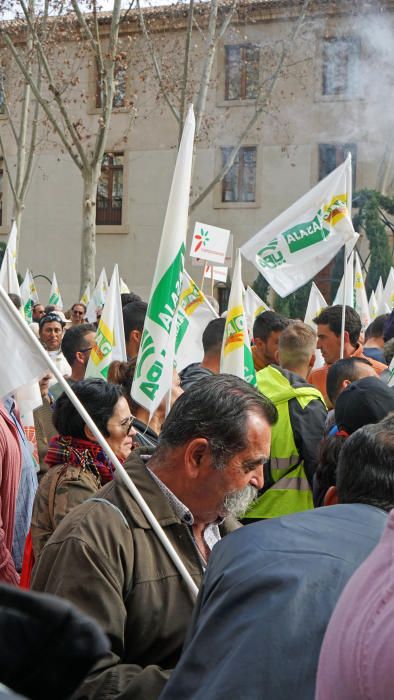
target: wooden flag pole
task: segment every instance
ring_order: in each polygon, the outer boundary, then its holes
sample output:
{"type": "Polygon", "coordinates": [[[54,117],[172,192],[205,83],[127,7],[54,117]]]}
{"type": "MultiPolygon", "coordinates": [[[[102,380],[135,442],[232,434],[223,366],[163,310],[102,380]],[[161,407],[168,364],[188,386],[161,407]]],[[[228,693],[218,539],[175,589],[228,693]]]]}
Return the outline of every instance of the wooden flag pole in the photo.
{"type": "Polygon", "coordinates": [[[204,283],[205,277],[205,275],[207,267],[207,263],[208,262],[204,261],[204,265],[202,279],[201,286],[200,288],[202,292],[203,290],[204,283]]]}

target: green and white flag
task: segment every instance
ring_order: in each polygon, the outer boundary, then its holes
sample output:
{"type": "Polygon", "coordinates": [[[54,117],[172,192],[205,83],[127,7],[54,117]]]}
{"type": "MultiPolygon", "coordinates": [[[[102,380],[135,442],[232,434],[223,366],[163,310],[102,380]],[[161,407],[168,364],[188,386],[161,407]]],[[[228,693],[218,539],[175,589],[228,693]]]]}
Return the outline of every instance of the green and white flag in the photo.
{"type": "Polygon", "coordinates": [[[253,328],[254,322],[258,315],[259,315],[265,311],[270,310],[263,300],[258,296],[250,286],[247,286],[244,296],[243,300],[248,329],[250,337],[254,336],[253,335],[253,328]]]}
{"type": "Polygon", "coordinates": [[[187,226],[195,125],[194,108],[190,107],[185,123],[174,172],[153,280],[152,286],[131,393],[133,399],[149,411],[150,417],[170,389],[172,378],[172,360],[174,353],[175,334],[172,329],[177,317],[179,299],[182,289],[187,226]]]}
{"type": "Polygon", "coordinates": [[[102,308],[105,304],[108,287],[108,282],[106,272],[104,267],[100,273],[99,277],[93,292],[92,296],[87,305],[87,311],[86,315],[87,319],[90,323],[94,323],[97,319],[96,310],[102,308]]]}
{"type": "Polygon", "coordinates": [[[28,323],[32,323],[32,312],[33,306],[35,302],[33,298],[32,288],[31,281],[32,280],[30,271],[27,269],[23,283],[21,284],[19,293],[21,298],[22,304],[22,308],[25,319],[28,323]]]}
{"type": "Polygon", "coordinates": [[[16,268],[17,248],[17,230],[15,222],[14,222],[11,229],[7,243],[7,245],[0,270],[0,283],[7,293],[13,293],[19,295],[19,285],[16,268]]]}
{"type": "Polygon", "coordinates": [[[176,369],[179,372],[191,363],[197,363],[202,361],[204,353],[202,342],[202,336],[203,332],[210,321],[219,317],[213,308],[202,292],[186,271],[184,271],[182,291],[180,297],[177,318],[177,330],[175,347],[176,369]]]}
{"type": "Polygon", "coordinates": [[[370,311],[364,282],[359,255],[355,251],[355,262],[354,285],[354,308],[360,317],[363,331],[367,328],[371,321],[370,311]]]}
{"type": "Polygon", "coordinates": [[[324,267],[328,264],[344,244],[354,239],[356,235],[352,223],[349,209],[351,205],[351,161],[350,153],[344,163],[332,172],[299,200],[258,233],[241,248],[242,254],[255,265],[258,270],[267,280],[270,285],[280,296],[284,297],[293,292],[310,280],[324,267]]]}
{"type": "Polygon", "coordinates": [[[374,290],[373,289],[370,296],[369,305],[369,309],[370,313],[371,321],[375,319],[377,317],[378,313],[378,306],[374,290]]]}
{"type": "Polygon", "coordinates": [[[107,379],[108,369],[112,361],[116,360],[123,361],[127,361],[125,342],[122,311],[120,295],[120,289],[118,267],[119,266],[115,265],[102,315],[98,327],[95,340],[95,344],[90,354],[86,372],[86,377],[97,377],[103,379],[107,379]]]}
{"type": "Polygon", "coordinates": [[[241,258],[240,251],[238,250],[234,267],[233,278],[231,287],[222,348],[220,368],[221,373],[226,373],[235,375],[243,379],[252,385],[256,385],[256,377],[248,332],[247,328],[246,317],[243,305],[243,296],[244,290],[241,273],[241,258]]]}
{"type": "Polygon", "coordinates": [[[63,310],[63,303],[55,272],[53,274],[49,300],[48,304],[56,306],[59,310],[63,310]]]}

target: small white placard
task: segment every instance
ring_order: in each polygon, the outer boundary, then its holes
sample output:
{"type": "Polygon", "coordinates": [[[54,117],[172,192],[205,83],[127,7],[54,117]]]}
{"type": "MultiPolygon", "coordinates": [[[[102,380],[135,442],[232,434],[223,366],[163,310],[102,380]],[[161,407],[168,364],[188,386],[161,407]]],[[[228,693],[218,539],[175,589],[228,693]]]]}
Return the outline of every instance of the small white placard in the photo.
{"type": "MultiPolygon", "coordinates": [[[[228,271],[228,267],[224,266],[213,266],[213,278],[214,280],[226,283],[228,271]]],[[[207,278],[212,279],[212,266],[207,264],[204,277],[207,278]]]]}
{"type": "Polygon", "coordinates": [[[230,231],[228,230],[205,224],[196,221],[190,253],[191,258],[198,258],[219,264],[224,264],[229,241],[230,231]]]}

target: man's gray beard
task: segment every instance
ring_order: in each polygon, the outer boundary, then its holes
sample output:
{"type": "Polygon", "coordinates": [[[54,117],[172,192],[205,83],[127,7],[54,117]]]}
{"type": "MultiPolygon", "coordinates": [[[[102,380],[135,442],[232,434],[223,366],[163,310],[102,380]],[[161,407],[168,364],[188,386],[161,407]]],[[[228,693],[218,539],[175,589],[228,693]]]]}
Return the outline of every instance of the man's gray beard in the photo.
{"type": "Polygon", "coordinates": [[[228,514],[236,518],[243,516],[252,502],[257,498],[258,490],[249,483],[243,490],[234,492],[226,496],[224,500],[224,507],[228,514]]]}

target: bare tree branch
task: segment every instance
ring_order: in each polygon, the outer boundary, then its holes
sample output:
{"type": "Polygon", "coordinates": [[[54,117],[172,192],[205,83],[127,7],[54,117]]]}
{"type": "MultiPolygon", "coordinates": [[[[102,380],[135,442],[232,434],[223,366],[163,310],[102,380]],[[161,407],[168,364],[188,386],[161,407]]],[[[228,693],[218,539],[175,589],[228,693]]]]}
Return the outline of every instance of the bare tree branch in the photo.
{"type": "Polygon", "coordinates": [[[156,53],[151,39],[147,30],[143,13],[139,0],[136,0],[139,13],[140,24],[150,52],[158,82],[163,96],[177,122],[180,122],[180,113],[172,102],[165,87],[156,53]]]}
{"type": "Polygon", "coordinates": [[[1,134],[1,128],[0,130],[0,148],[5,169],[9,183],[13,198],[15,203],[17,200],[17,194],[13,182],[5,149],[1,134]]]}
{"type": "Polygon", "coordinates": [[[195,130],[196,137],[198,137],[200,129],[203,113],[205,109],[206,100],[216,47],[216,30],[218,7],[217,0],[211,0],[209,21],[208,26],[208,45],[206,55],[203,66],[201,77],[199,93],[196,101],[195,112],[196,125],[195,130]]]}
{"type": "Polygon", "coordinates": [[[267,103],[273,92],[282,70],[287,53],[293,44],[300,30],[305,18],[306,13],[312,0],[304,0],[303,5],[294,29],[288,38],[283,44],[282,51],[276,69],[268,81],[268,87],[264,95],[258,95],[256,102],[256,108],[254,113],[239,136],[226,162],[219,172],[198,197],[194,200],[189,209],[190,213],[199,205],[212,190],[227,174],[231,169],[235,161],[235,159],[244,140],[259,118],[264,111],[267,103]]]}
{"type": "Polygon", "coordinates": [[[182,135],[185,115],[186,108],[187,90],[189,69],[190,55],[194,12],[194,0],[189,0],[189,10],[188,23],[186,37],[184,63],[184,69],[182,82],[180,106],[180,113],[179,128],[178,143],[180,143],[182,135]]]}

